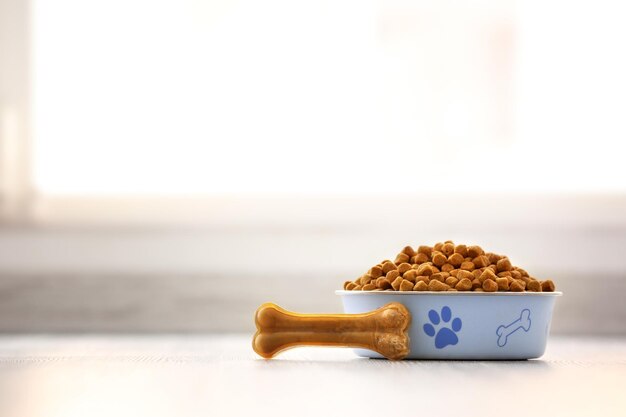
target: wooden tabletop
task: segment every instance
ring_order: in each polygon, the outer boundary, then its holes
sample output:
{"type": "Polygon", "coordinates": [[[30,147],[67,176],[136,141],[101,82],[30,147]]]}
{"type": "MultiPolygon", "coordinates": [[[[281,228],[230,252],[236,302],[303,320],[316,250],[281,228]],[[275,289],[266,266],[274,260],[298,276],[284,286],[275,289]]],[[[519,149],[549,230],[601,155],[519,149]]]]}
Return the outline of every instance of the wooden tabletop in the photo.
{"type": "Polygon", "coordinates": [[[541,360],[521,361],[407,361],[395,362],[357,358],[349,349],[303,348],[288,351],[274,360],[264,360],[257,357],[250,348],[251,335],[223,336],[0,336],[0,416],[36,417],[55,416],[204,416],[256,415],[289,416],[437,416],[446,415],[482,416],[626,416],[626,339],[551,338],[546,354],[541,360]]]}

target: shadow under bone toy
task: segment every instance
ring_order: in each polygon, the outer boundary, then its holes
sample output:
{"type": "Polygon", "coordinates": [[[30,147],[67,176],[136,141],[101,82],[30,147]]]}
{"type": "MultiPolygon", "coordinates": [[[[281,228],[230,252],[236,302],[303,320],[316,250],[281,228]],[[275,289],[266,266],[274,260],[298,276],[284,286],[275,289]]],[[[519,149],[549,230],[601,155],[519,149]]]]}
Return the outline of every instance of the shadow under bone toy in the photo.
{"type": "Polygon", "coordinates": [[[261,357],[270,358],[286,348],[305,345],[354,347],[358,356],[375,358],[402,359],[527,359],[540,357],[545,352],[554,303],[560,292],[541,293],[403,292],[336,291],[342,300],[346,314],[319,315],[290,313],[272,304],[264,304],[258,309],[256,317],[257,332],[253,340],[253,348],[261,357]]]}

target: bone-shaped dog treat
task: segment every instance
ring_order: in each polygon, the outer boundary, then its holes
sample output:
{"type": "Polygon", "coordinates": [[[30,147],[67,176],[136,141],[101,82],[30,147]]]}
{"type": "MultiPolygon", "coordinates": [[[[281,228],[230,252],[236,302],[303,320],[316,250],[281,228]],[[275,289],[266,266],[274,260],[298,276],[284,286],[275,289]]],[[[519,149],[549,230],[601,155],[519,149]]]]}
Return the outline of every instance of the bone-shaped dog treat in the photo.
{"type": "Polygon", "coordinates": [[[293,313],[285,310],[272,303],[267,303],[260,306],[256,313],[255,319],[257,330],[253,339],[253,349],[263,358],[271,358],[281,351],[292,347],[309,345],[320,346],[335,346],[363,348],[375,351],[389,359],[402,359],[409,354],[409,338],[407,333],[410,322],[410,312],[400,303],[391,303],[371,312],[359,314],[326,314],[322,315],[293,313]]]}
{"type": "Polygon", "coordinates": [[[519,329],[523,329],[526,333],[529,331],[531,325],[530,314],[530,310],[524,309],[521,313],[519,318],[508,325],[504,326],[504,325],[499,326],[496,333],[499,337],[497,342],[498,346],[502,347],[506,345],[508,337],[519,329]]]}

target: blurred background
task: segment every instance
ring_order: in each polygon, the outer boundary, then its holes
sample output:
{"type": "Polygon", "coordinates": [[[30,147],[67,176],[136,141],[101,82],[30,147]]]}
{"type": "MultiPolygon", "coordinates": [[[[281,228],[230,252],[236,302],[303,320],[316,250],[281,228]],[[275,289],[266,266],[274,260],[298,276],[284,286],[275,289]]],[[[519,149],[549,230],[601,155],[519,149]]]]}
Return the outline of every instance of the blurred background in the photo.
{"type": "Polygon", "coordinates": [[[557,303],[553,333],[626,335],[626,165],[626,70],[624,4],[610,1],[496,1],[320,0],[316,1],[250,0],[0,0],[0,333],[45,332],[251,332],[255,307],[266,300],[302,312],[339,312],[342,306],[333,291],[381,260],[394,257],[404,245],[430,244],[449,239],[505,254],[536,277],[553,279],[565,295],[557,303]]]}

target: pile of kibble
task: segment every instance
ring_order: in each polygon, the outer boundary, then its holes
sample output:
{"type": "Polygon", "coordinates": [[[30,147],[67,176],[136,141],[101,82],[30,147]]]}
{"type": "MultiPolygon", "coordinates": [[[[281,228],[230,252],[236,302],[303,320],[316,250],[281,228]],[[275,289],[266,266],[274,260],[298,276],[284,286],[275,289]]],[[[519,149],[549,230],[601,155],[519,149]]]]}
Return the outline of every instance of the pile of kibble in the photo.
{"type": "Polygon", "coordinates": [[[405,247],[397,256],[394,261],[385,260],[369,269],[365,274],[353,281],[345,281],[344,290],[381,291],[430,291],[519,292],[527,291],[536,292],[554,292],[555,284],[550,280],[541,281],[531,276],[523,269],[512,265],[508,257],[484,251],[480,246],[455,245],[451,240],[432,246],[419,246],[416,251],[410,246],[405,247]]]}

